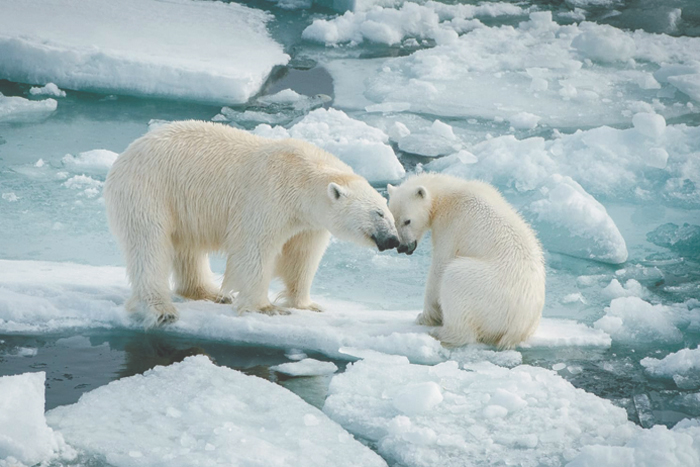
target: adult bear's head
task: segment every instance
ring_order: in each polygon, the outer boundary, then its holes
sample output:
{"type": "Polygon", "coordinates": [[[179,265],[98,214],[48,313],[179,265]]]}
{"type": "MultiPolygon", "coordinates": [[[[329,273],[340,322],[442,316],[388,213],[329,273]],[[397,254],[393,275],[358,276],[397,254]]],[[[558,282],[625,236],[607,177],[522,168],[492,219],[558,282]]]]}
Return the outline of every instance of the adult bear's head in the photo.
{"type": "Polygon", "coordinates": [[[385,199],[361,177],[355,176],[329,183],[327,187],[327,195],[330,200],[330,225],[327,226],[333,235],[341,239],[367,246],[375,246],[381,251],[394,248],[400,245],[392,214],[389,210],[385,199]]]}

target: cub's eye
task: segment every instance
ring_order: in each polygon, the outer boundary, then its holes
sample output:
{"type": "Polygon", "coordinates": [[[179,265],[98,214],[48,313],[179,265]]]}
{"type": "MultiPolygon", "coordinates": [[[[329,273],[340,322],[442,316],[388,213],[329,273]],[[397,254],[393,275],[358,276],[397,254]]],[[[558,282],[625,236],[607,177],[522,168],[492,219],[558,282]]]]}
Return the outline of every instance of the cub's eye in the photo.
{"type": "Polygon", "coordinates": [[[383,218],[384,217],[384,213],[381,211],[376,211],[376,213],[379,217],[383,218]]]}
{"type": "Polygon", "coordinates": [[[407,220],[402,224],[405,226],[409,225],[411,222],[410,218],[409,220],[407,220]]]}

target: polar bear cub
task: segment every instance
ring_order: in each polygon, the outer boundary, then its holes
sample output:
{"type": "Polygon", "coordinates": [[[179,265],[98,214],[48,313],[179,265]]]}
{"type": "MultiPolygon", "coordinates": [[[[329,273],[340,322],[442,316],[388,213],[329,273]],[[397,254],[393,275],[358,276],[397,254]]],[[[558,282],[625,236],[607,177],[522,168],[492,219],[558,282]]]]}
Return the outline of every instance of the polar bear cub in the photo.
{"type": "Polygon", "coordinates": [[[503,348],[512,348],[532,335],[539,323],[545,300],[545,270],[543,254],[540,244],[531,228],[492,185],[478,181],[469,181],[438,174],[423,174],[410,178],[398,187],[388,186],[390,209],[394,216],[401,244],[397,251],[412,254],[425,231],[432,230],[433,257],[425,293],[424,311],[417,317],[417,323],[438,327],[432,334],[448,347],[480,342],[503,348]]]}
{"type": "Polygon", "coordinates": [[[224,125],[208,122],[184,121],[164,125],[136,140],[116,160],[105,182],[104,197],[110,226],[124,253],[133,293],[125,307],[159,323],[176,320],[177,312],[171,301],[169,279],[173,272],[177,293],[187,298],[225,301],[230,294],[238,292],[235,304],[239,312],[250,311],[272,314],[289,312],[268,300],[269,283],[274,276],[280,277],[285,285],[285,306],[321,311],[310,299],[311,284],[331,234],[343,239],[382,250],[396,247],[399,243],[392,216],[383,197],[348,166],[332,155],[311,144],[296,140],[270,140],[224,125]],[[228,257],[221,290],[213,284],[207,253],[221,250],[228,257]]]}

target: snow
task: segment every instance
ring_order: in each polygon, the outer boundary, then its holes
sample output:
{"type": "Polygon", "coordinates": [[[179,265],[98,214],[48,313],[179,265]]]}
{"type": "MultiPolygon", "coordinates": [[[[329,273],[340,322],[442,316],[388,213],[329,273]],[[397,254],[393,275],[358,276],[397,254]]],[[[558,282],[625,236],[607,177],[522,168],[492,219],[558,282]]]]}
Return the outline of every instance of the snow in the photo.
{"type": "Polygon", "coordinates": [[[57,84],[49,83],[42,87],[32,87],[29,91],[31,95],[47,95],[57,97],[66,97],[66,92],[58,88],[57,84]]]}
{"type": "Polygon", "coordinates": [[[60,454],[67,455],[69,450],[60,434],[55,432],[47,424],[44,415],[44,386],[47,375],[43,372],[36,372],[19,375],[0,377],[0,466],[11,466],[20,463],[32,465],[49,460],[60,454]]]}
{"type": "Polygon", "coordinates": [[[0,124],[5,123],[20,123],[39,122],[49,117],[57,108],[58,102],[53,99],[49,99],[34,101],[16,96],[12,97],[4,95],[0,92],[0,124]]]}
{"type": "Polygon", "coordinates": [[[405,152],[422,155],[428,157],[436,157],[454,153],[460,149],[461,143],[455,135],[451,126],[436,119],[432,125],[421,132],[410,133],[402,137],[398,138],[398,145],[401,150],[405,152]]]}
{"type": "MultiPolygon", "coordinates": [[[[280,364],[280,365],[271,366],[270,369],[279,373],[283,373],[292,376],[321,376],[333,374],[339,369],[334,363],[321,361],[310,358],[304,358],[298,361],[280,364]]],[[[291,357],[295,357],[293,353],[291,357]]]]}
{"type": "Polygon", "coordinates": [[[486,362],[467,365],[462,369],[454,362],[445,362],[432,367],[411,364],[401,357],[369,356],[363,360],[350,364],[347,370],[333,378],[323,411],[354,434],[370,440],[390,463],[408,466],[460,465],[467,458],[471,464],[564,465],[586,465],[592,457],[599,459],[598,465],[633,465],[610,463],[600,453],[619,450],[641,459],[651,454],[649,465],[698,465],[700,450],[693,442],[694,425],[671,430],[661,426],[647,431],[628,421],[626,412],[608,401],[576,388],[552,371],[524,365],[509,370],[486,362]],[[422,411],[403,410],[412,399],[422,411]]]}
{"type": "Polygon", "coordinates": [[[304,402],[297,396],[276,384],[223,367],[215,366],[206,356],[196,356],[166,367],[157,367],[142,374],[118,380],[82,395],[76,404],[59,407],[47,413],[47,420],[55,430],[59,430],[70,444],[90,455],[104,457],[109,464],[119,466],[167,465],[172,466],[213,465],[279,466],[287,465],[324,466],[386,466],[385,462],[368,448],[362,445],[317,409],[304,402]]]}
{"type": "Polygon", "coordinates": [[[700,102],[700,74],[685,74],[687,75],[673,76],[669,77],[668,81],[682,92],[695,101],[700,102]]]}
{"type": "Polygon", "coordinates": [[[254,129],[253,133],[270,138],[295,138],[305,140],[318,146],[336,156],[353,168],[355,172],[373,182],[398,180],[405,175],[405,171],[391,147],[387,144],[388,136],[383,132],[349,116],[342,111],[334,109],[318,109],[311,112],[288,130],[281,126],[272,127],[263,123],[254,129]]]}
{"type": "MultiPolygon", "coordinates": [[[[508,120],[524,112],[541,117],[537,125],[563,128],[579,128],[628,123],[641,105],[650,106],[666,117],[693,112],[689,109],[665,104],[657,97],[658,90],[648,84],[652,73],[660,65],[668,66],[692,63],[700,60],[700,38],[677,38],[638,31],[632,33],[606,25],[591,23],[560,25],[552,21],[551,12],[530,12],[530,19],[516,26],[476,27],[458,37],[448,36],[435,47],[416,51],[406,56],[374,60],[346,58],[328,61],[327,66],[334,79],[335,105],[344,109],[363,109],[367,106],[387,102],[407,102],[413,112],[437,116],[508,120]],[[642,83],[642,88],[630,85],[630,81],[642,83]]],[[[399,33],[387,34],[385,40],[397,40],[399,33]]],[[[679,77],[675,79],[694,82],[695,78],[679,77]]],[[[348,14],[333,21],[343,22],[348,14]]],[[[369,19],[361,25],[374,24],[369,19]]],[[[328,42],[330,36],[319,40],[328,42]]],[[[665,84],[663,91],[673,85],[665,84]]]]}
{"type": "MultiPolygon", "coordinates": [[[[510,117],[509,116],[509,121],[513,128],[531,130],[537,127],[538,123],[542,118],[529,112],[520,112],[510,117]]],[[[531,89],[538,90],[546,90],[546,81],[540,81],[538,82],[533,79],[533,84],[531,84],[531,89]]]]}
{"type": "Polygon", "coordinates": [[[76,3],[69,0],[30,0],[19,2],[4,0],[0,4],[3,12],[0,25],[0,78],[21,82],[36,83],[51,82],[62,88],[110,93],[175,98],[222,103],[242,103],[258,92],[274,66],[286,64],[289,59],[281,45],[272,40],[265,26],[272,16],[264,12],[233,3],[174,0],[163,2],[151,0],[97,0],[85,3],[76,3]]]}
{"type": "MultiPolygon", "coordinates": [[[[341,349],[348,348],[363,349],[404,356],[416,363],[432,364],[451,359],[467,362],[483,359],[508,366],[519,364],[522,358],[518,352],[497,352],[479,346],[448,350],[428,334],[431,328],[413,324],[418,310],[378,310],[325,297],[315,297],[327,311],[320,313],[294,309],[291,315],[272,317],[251,312],[240,316],[229,306],[200,301],[176,302],[181,318],[163,330],[174,335],[194,336],[224,342],[274,347],[304,352],[317,352],[332,358],[351,360],[357,356],[341,349]]],[[[115,267],[100,267],[63,263],[0,260],[0,332],[42,333],[81,329],[140,329],[144,325],[124,312],[123,305],[129,295],[125,269],[115,267]]],[[[610,346],[610,337],[601,331],[570,320],[544,318],[534,336],[522,346],[536,348],[579,347],[606,348],[610,346]]]]}
{"type": "Polygon", "coordinates": [[[556,174],[549,177],[538,190],[542,198],[533,201],[526,209],[534,215],[535,225],[548,249],[578,257],[616,264],[626,262],[628,255],[626,243],[613,220],[607,212],[604,206],[588,193],[575,181],[570,177],[556,174]]]}

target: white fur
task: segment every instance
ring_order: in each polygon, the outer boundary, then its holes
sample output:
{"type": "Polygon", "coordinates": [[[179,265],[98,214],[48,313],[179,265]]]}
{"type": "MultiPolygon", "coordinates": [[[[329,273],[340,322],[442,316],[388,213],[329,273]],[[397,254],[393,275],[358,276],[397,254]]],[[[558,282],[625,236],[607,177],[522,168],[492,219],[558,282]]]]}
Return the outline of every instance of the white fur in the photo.
{"type": "Polygon", "coordinates": [[[419,324],[435,326],[443,324],[432,333],[447,346],[456,346],[481,342],[504,348],[512,348],[529,337],[538,325],[545,299],[545,271],[543,255],[540,244],[531,228],[491,185],[477,181],[468,181],[444,175],[424,174],[409,179],[397,188],[389,186],[389,206],[394,216],[401,243],[405,245],[418,241],[427,230],[432,230],[433,258],[426,288],[424,310],[417,320],[419,324]]]}
{"type": "Polygon", "coordinates": [[[310,144],[296,140],[269,140],[224,125],[207,122],[185,121],[162,126],[133,142],[115,162],[106,180],[104,194],[110,228],[118,240],[125,256],[132,294],[126,309],[142,312],[161,323],[178,318],[170,297],[169,278],[173,271],[178,294],[187,298],[223,301],[236,291],[236,309],[274,314],[286,311],[270,303],[267,289],[273,276],[281,277],[285,286],[286,306],[321,311],[309,296],[311,284],[331,234],[368,246],[374,246],[373,237],[396,236],[393,220],[383,197],[348,166],[330,154],[310,144]],[[207,253],[222,250],[228,257],[221,290],[214,286],[207,253]]]}

